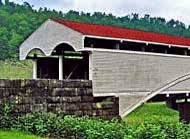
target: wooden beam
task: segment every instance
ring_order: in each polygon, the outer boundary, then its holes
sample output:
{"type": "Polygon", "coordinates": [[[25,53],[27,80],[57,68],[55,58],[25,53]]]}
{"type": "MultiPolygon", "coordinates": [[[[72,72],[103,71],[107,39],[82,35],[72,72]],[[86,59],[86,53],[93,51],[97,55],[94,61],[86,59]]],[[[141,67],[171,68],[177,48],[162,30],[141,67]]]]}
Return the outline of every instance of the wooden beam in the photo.
{"type": "Polygon", "coordinates": [[[33,59],[33,79],[37,79],[37,59],[33,59]]]}
{"type": "Polygon", "coordinates": [[[63,56],[59,56],[59,80],[63,80],[63,56]]]}

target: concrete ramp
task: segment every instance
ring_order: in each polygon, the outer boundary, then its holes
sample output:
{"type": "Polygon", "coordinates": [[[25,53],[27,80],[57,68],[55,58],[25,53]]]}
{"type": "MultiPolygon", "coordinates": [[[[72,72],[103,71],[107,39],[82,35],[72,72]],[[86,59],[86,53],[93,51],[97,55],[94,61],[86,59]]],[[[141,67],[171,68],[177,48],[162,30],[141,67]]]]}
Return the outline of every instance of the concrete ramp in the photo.
{"type": "Polygon", "coordinates": [[[125,116],[125,113],[129,111],[130,109],[134,109],[132,108],[136,106],[135,105],[139,102],[144,98],[145,98],[146,95],[135,95],[125,94],[121,94],[123,95],[119,95],[119,112],[120,116],[124,116],[123,115],[125,116]]]}
{"type": "Polygon", "coordinates": [[[164,85],[159,88],[156,89],[150,93],[142,95],[121,95],[119,96],[120,102],[120,116],[123,117],[127,115],[137,108],[137,107],[141,106],[141,105],[149,100],[158,94],[178,84],[189,79],[190,79],[190,73],[186,74],[175,79],[176,80],[171,81],[164,85]]]}

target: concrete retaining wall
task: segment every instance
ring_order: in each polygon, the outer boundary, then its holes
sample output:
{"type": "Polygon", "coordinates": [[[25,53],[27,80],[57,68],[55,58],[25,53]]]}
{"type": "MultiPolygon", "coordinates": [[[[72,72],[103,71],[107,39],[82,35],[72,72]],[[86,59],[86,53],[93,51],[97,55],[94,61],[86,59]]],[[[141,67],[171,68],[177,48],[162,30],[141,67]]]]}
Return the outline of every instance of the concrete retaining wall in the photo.
{"type": "Polygon", "coordinates": [[[50,80],[0,80],[0,109],[2,112],[2,105],[8,103],[14,103],[14,109],[13,113],[18,114],[24,114],[34,112],[63,112],[67,114],[76,115],[82,116],[80,115],[98,116],[107,119],[111,119],[119,116],[119,99],[115,97],[93,97],[92,88],[92,81],[82,80],[75,81],[73,80],[68,81],[50,80]]]}

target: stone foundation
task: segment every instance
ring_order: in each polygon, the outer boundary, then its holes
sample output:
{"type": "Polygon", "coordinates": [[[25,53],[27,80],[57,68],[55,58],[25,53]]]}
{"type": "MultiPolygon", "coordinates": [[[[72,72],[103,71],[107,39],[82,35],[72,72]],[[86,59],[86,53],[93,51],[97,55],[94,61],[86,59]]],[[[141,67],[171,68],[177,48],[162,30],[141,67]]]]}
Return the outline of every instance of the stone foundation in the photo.
{"type": "Polygon", "coordinates": [[[92,116],[97,116],[106,119],[111,119],[115,117],[118,118],[119,116],[119,98],[115,97],[94,97],[92,90],[92,82],[87,80],[62,80],[64,81],[56,80],[5,80],[1,79],[0,82],[0,111],[2,111],[3,104],[10,103],[14,103],[14,107],[13,114],[25,114],[35,112],[55,112],[53,113],[62,112],[68,114],[81,116],[85,115],[92,116]]]}

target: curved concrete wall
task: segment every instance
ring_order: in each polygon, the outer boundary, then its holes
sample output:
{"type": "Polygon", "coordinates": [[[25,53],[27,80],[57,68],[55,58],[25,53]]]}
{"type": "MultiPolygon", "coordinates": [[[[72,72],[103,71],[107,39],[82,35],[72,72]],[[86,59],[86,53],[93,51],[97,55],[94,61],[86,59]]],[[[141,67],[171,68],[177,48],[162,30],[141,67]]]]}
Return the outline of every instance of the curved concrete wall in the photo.
{"type": "Polygon", "coordinates": [[[167,91],[182,91],[186,92],[184,91],[190,92],[190,79],[187,80],[176,85],[168,89],[167,91]]]}

